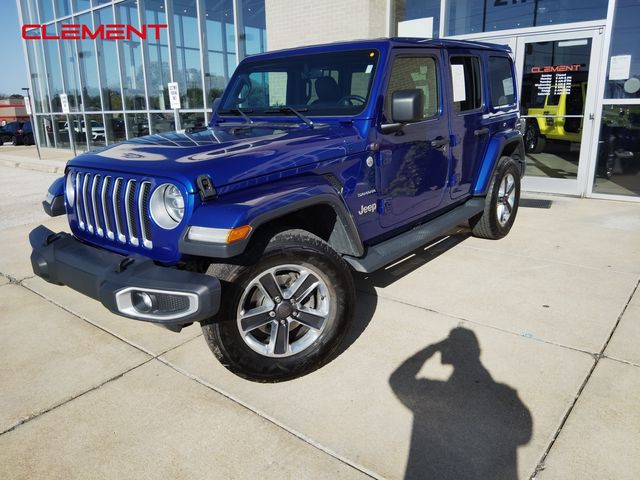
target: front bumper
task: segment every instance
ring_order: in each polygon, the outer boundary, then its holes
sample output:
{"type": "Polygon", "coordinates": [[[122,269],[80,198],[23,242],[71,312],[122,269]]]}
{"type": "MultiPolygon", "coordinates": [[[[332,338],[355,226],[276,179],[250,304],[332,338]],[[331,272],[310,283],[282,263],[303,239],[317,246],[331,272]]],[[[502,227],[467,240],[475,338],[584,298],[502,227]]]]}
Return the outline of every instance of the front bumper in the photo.
{"type": "Polygon", "coordinates": [[[88,245],[65,233],[56,234],[42,225],[30,232],[29,238],[32,248],[31,261],[34,273],[49,282],[60,285],[66,285],[75,290],[99,301],[112,312],[129,318],[161,324],[172,329],[192,322],[205,320],[217,313],[220,303],[220,282],[216,278],[203,274],[156,265],[152,260],[141,256],[124,256],[88,245]]]}

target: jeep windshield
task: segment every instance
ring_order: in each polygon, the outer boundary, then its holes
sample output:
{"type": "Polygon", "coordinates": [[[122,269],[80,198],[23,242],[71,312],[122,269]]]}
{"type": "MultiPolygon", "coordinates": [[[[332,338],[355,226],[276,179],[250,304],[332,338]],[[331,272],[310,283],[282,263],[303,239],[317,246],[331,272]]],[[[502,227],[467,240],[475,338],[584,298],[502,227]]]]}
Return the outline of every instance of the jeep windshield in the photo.
{"type": "Polygon", "coordinates": [[[253,116],[273,114],[299,116],[296,112],[303,112],[305,116],[350,116],[360,114],[368,103],[379,54],[377,50],[356,50],[306,55],[300,55],[262,61],[258,60],[244,63],[237,70],[218,110],[221,115],[241,116],[240,110],[253,116]]]}

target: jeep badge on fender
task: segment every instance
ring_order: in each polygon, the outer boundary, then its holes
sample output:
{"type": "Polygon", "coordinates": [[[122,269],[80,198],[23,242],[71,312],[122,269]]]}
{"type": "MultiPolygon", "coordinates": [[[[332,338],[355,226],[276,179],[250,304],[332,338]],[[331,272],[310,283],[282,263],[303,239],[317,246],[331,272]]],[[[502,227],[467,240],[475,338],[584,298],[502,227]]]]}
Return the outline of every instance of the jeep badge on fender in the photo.
{"type": "Polygon", "coordinates": [[[475,236],[496,240],[508,234],[517,215],[525,157],[523,139],[516,127],[519,119],[514,70],[508,47],[470,42],[405,38],[359,41],[307,47],[248,56],[238,66],[221,98],[214,102],[209,126],[131,139],[79,155],[67,164],[64,176],[51,185],[43,206],[50,215],[66,214],[72,234],[54,233],[41,225],[30,233],[33,272],[51,283],[65,285],[99,301],[110,311],[136,321],[151,322],[175,331],[198,321],[213,353],[231,372],[255,381],[279,381],[297,377],[323,365],[335,355],[355,312],[356,294],[352,272],[372,272],[401,259],[465,221],[475,236]]]}

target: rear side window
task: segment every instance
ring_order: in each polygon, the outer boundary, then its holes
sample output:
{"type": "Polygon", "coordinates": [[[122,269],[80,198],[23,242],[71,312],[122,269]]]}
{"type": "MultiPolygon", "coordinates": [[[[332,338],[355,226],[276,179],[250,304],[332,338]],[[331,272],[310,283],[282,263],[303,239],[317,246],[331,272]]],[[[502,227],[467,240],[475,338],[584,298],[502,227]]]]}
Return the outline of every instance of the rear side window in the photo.
{"type": "Polygon", "coordinates": [[[510,58],[492,56],[489,58],[488,73],[488,80],[492,106],[496,107],[514,104],[516,100],[515,93],[515,85],[512,73],[512,63],[510,58]]]}
{"type": "Polygon", "coordinates": [[[424,96],[424,104],[423,119],[435,117],[439,111],[439,96],[437,79],[436,62],[435,58],[426,56],[424,57],[398,57],[394,62],[389,83],[385,97],[385,106],[384,110],[387,118],[391,120],[391,108],[392,96],[395,91],[402,90],[418,89],[423,91],[424,96]]]}
{"type": "Polygon", "coordinates": [[[478,57],[472,56],[452,56],[450,59],[454,110],[459,113],[476,110],[482,108],[482,96],[481,73],[480,61],[478,57]]]}

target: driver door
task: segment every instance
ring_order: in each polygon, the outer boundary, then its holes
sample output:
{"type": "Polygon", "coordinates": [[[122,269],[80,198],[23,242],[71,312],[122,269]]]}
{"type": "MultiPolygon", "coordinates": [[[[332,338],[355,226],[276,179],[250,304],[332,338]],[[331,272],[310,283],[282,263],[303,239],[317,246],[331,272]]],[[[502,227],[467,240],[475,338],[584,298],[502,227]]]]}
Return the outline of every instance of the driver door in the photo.
{"type": "Polygon", "coordinates": [[[424,95],[423,117],[420,121],[404,125],[401,131],[381,135],[378,175],[378,189],[382,199],[380,222],[383,227],[390,227],[412,221],[435,211],[442,203],[446,191],[450,165],[450,158],[448,116],[442,109],[441,81],[442,71],[441,57],[438,50],[426,51],[422,49],[418,55],[415,50],[399,51],[395,56],[391,72],[385,92],[383,123],[393,123],[391,112],[392,94],[398,90],[421,89],[424,95]]]}

